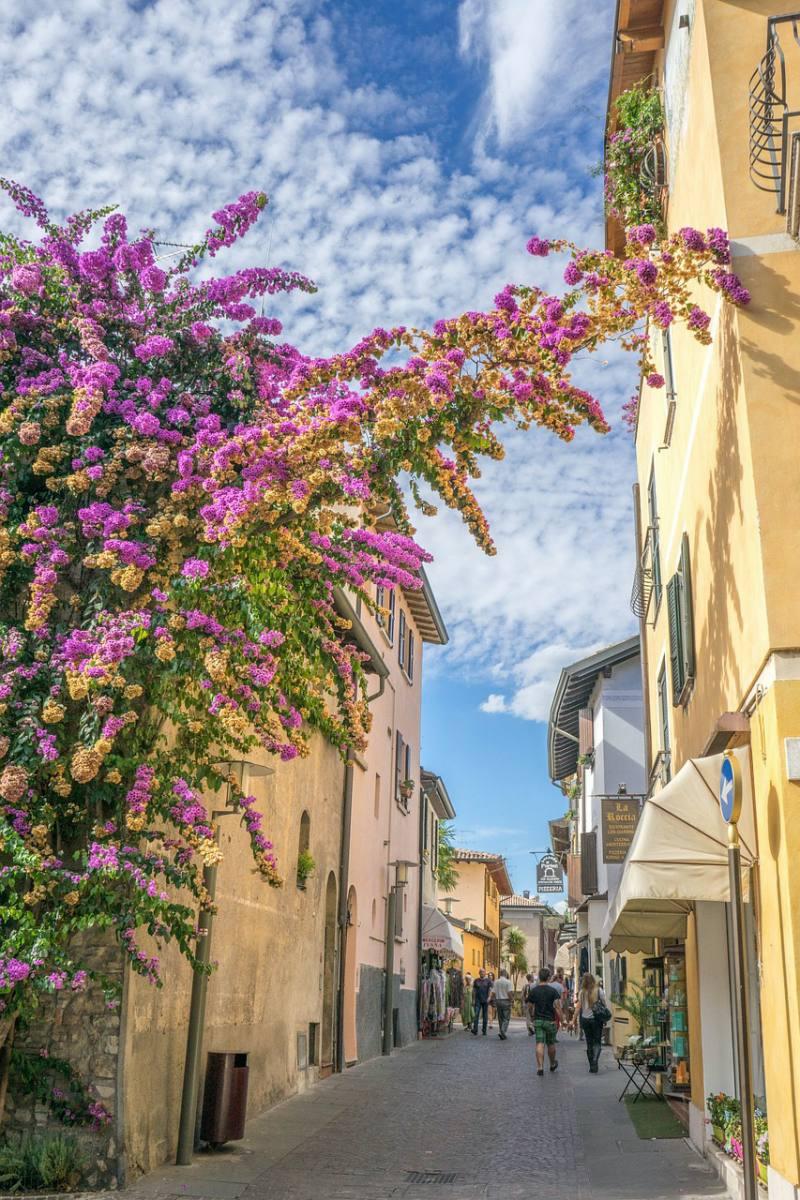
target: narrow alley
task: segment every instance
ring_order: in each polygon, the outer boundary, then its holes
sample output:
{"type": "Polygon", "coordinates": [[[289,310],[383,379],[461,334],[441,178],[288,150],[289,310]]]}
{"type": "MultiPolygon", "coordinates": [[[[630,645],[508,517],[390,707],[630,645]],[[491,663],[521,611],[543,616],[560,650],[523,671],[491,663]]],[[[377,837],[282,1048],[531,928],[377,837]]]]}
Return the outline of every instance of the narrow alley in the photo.
{"type": "Polygon", "coordinates": [[[443,1040],[420,1042],[388,1059],[380,1058],[323,1082],[311,1092],[289,1099],[251,1122],[246,1140],[214,1155],[199,1154],[191,1168],[172,1167],[155,1173],[126,1193],[128,1200],[165,1200],[169,1197],[201,1197],[206,1200],[415,1200],[435,1194],[455,1200],[520,1200],[538,1196],[553,1200],[666,1200],[727,1195],[714,1173],[684,1139],[640,1140],[619,1096],[624,1080],[608,1050],[604,1051],[598,1076],[588,1075],[582,1043],[561,1036],[559,1070],[538,1079],[534,1069],[534,1048],[521,1021],[513,1021],[505,1044],[494,1033],[477,1039],[459,1029],[443,1040]]]}

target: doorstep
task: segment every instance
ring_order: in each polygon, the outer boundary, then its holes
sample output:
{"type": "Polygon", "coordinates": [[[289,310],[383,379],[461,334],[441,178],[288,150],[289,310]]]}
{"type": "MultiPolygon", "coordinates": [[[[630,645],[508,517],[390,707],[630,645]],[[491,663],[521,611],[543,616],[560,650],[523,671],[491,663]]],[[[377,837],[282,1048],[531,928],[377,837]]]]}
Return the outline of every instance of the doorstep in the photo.
{"type": "MultiPolygon", "coordinates": [[[[732,1200],[745,1200],[743,1169],[737,1161],[728,1155],[713,1140],[706,1143],[705,1156],[720,1178],[725,1185],[732,1200]]],[[[760,1196],[767,1197],[767,1189],[759,1179],[760,1196]]]]}

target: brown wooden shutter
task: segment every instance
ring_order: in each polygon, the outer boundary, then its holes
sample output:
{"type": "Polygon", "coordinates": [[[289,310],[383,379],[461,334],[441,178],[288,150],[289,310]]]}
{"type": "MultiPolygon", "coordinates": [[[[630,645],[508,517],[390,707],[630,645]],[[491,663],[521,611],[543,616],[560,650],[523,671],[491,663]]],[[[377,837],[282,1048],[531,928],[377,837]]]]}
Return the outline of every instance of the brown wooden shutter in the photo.
{"type": "Polygon", "coordinates": [[[579,754],[582,756],[590,756],[594,751],[594,739],[593,712],[592,708],[584,708],[579,710],[579,754]]]}
{"type": "Polygon", "coordinates": [[[571,908],[577,907],[582,903],[584,896],[581,885],[581,854],[567,853],[567,891],[568,903],[571,908]]]}
{"type": "Polygon", "coordinates": [[[581,887],[584,894],[588,896],[598,893],[597,848],[597,835],[595,831],[581,834],[581,887]]]}

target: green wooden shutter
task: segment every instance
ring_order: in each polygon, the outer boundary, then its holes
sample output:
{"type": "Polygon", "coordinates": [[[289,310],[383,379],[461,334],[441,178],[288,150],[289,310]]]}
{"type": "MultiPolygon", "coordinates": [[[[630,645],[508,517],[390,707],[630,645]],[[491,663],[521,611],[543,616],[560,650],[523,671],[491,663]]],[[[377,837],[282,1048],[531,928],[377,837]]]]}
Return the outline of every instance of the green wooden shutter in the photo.
{"type": "Polygon", "coordinates": [[[680,596],[681,638],[683,677],[683,687],[695,680],[696,670],[693,619],[693,605],[689,543],[688,535],[684,533],[681,545],[680,572],[680,596]]]}
{"type": "Polygon", "coordinates": [[[680,606],[680,581],[678,573],[670,578],[667,585],[667,607],[669,631],[670,663],[673,705],[679,705],[684,682],[683,671],[683,652],[681,642],[682,628],[680,606]]]}

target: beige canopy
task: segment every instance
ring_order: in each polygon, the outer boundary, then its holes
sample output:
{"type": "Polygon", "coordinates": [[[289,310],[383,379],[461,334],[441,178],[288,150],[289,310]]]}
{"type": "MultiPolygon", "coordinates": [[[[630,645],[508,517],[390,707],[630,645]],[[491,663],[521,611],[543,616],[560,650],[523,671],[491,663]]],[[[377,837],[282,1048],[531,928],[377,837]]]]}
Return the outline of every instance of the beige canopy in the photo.
{"type": "Polygon", "coordinates": [[[445,958],[454,957],[463,959],[464,955],[463,939],[458,931],[441,911],[429,905],[423,905],[422,936],[422,948],[434,950],[440,953],[445,958]]]}
{"type": "MultiPolygon", "coordinates": [[[[620,885],[610,904],[603,931],[603,943],[608,950],[650,951],[653,938],[680,938],[686,935],[686,919],[693,901],[729,901],[728,831],[719,808],[718,795],[722,754],[687,761],[672,781],[645,802],[638,826],[627,855],[620,885]]],[[[743,867],[749,867],[756,859],[756,850],[749,748],[734,751],[740,762],[744,789],[742,814],[739,826],[743,867]]],[[[748,872],[744,872],[744,888],[748,883],[748,872]]]]}

